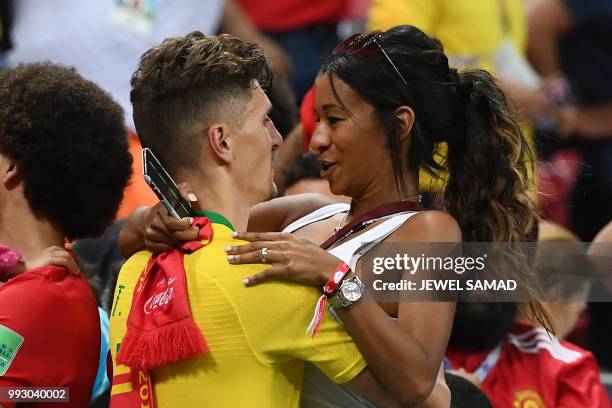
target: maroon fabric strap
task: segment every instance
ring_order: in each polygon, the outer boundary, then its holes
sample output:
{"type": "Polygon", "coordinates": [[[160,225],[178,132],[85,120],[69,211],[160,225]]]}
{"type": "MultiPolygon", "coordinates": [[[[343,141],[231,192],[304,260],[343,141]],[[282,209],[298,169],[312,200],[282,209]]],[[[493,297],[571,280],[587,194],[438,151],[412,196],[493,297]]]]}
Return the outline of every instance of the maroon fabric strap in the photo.
{"type": "Polygon", "coordinates": [[[375,220],[379,218],[398,213],[412,211],[421,211],[423,208],[420,203],[411,201],[399,201],[385,204],[360,216],[353,220],[340,230],[335,233],[321,245],[321,248],[326,249],[330,248],[334,243],[362,229],[375,220]]]}

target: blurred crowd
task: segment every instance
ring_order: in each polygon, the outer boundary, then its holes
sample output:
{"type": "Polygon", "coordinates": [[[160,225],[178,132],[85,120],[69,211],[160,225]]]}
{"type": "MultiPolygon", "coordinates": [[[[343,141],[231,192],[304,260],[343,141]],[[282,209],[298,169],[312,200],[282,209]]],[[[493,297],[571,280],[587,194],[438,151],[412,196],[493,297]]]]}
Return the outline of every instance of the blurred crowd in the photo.
{"type": "MultiPolygon", "coordinates": [[[[275,78],[267,94],[272,104],[270,117],[284,140],[274,163],[274,178],[280,194],[320,193],[340,203],[350,203],[351,198],[333,194],[321,175],[321,163],[307,150],[318,120],[314,110],[315,80],[320,73],[322,60],[343,40],[356,33],[387,29],[404,24],[412,25],[441,41],[451,66],[459,70],[481,68],[491,72],[511,102],[531,149],[533,171],[529,174],[532,198],[536,200],[540,219],[538,242],[612,242],[612,2],[606,0],[181,0],[0,0],[0,70],[42,60],[74,67],[79,74],[99,85],[124,109],[133,173],[113,224],[98,238],[78,239],[70,244],[82,273],[86,275],[98,301],[102,334],[101,355],[108,354],[108,324],[119,269],[125,260],[116,243],[125,218],[137,208],[155,205],[159,201],[142,178],[141,146],[132,117],[130,78],[145,50],[169,37],[182,36],[196,30],[208,35],[225,33],[262,46],[275,78]]],[[[598,393],[590,386],[600,382],[612,396],[612,303],[579,301],[546,303],[558,332],[552,338],[543,328],[530,329],[516,304],[458,304],[444,367],[453,376],[446,379],[457,406],[492,406],[543,407],[550,394],[567,387],[576,393],[598,393]]],[[[440,208],[444,180],[422,171],[419,182],[425,208],[440,208]]],[[[104,374],[98,373],[91,406],[108,406],[112,387],[104,374]]],[[[448,147],[443,143],[438,146],[438,158],[444,157],[448,147]]],[[[597,291],[603,288],[572,288],[574,291],[597,291]]],[[[597,406],[607,406],[607,398],[601,397],[597,406]]],[[[0,343],[6,339],[0,331],[0,343]]]]}

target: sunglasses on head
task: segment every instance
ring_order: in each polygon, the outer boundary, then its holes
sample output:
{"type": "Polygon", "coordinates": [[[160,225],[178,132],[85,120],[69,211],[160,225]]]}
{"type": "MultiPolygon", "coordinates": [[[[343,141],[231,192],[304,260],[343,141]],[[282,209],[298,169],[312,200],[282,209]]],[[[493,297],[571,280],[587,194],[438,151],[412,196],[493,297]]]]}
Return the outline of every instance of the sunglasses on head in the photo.
{"type": "Polygon", "coordinates": [[[381,37],[382,33],[371,33],[366,35],[360,34],[355,34],[351,36],[334,48],[332,54],[336,55],[341,54],[346,54],[350,55],[357,54],[363,54],[369,51],[380,50],[386,59],[393,68],[405,86],[408,86],[407,82],[380,43],[378,39],[381,37]]]}

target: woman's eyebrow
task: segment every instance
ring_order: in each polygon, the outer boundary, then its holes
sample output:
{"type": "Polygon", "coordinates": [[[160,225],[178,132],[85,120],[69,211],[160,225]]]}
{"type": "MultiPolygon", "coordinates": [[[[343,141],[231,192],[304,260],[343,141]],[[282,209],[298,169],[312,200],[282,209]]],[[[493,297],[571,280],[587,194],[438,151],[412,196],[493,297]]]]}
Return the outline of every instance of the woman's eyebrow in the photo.
{"type": "Polygon", "coordinates": [[[326,104],[322,105],[322,110],[324,111],[335,108],[345,110],[341,106],[333,104],[326,104]]]}

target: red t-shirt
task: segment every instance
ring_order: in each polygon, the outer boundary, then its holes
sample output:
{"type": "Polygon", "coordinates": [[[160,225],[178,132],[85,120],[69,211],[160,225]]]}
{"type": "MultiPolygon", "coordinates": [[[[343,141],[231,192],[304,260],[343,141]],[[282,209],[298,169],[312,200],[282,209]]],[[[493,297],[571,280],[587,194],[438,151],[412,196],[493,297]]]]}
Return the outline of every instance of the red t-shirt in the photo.
{"type": "Polygon", "coordinates": [[[257,27],[261,30],[275,32],[294,30],[303,28],[318,23],[325,23],[336,24],[345,16],[348,10],[348,0],[343,0],[239,0],[239,2],[245,12],[257,27]]]}
{"type": "MultiPolygon", "coordinates": [[[[0,387],[69,387],[70,404],[50,403],[34,403],[27,406],[48,407],[58,406],[87,407],[91,399],[93,386],[98,368],[100,348],[100,326],[96,300],[84,277],[70,275],[65,268],[55,266],[45,266],[20,274],[0,286],[0,387]]],[[[0,402],[5,407],[15,407],[14,403],[0,402]]]]}
{"type": "MultiPolygon", "coordinates": [[[[551,339],[544,329],[520,325],[516,325],[503,343],[499,359],[481,384],[482,389],[495,408],[543,408],[547,407],[584,408],[606,408],[610,406],[606,391],[600,380],[598,367],[595,359],[591,353],[566,341],[560,341],[554,337],[551,339]]],[[[455,369],[462,368],[469,372],[474,372],[488,356],[490,350],[474,353],[448,346],[447,356],[455,369]]]]}

